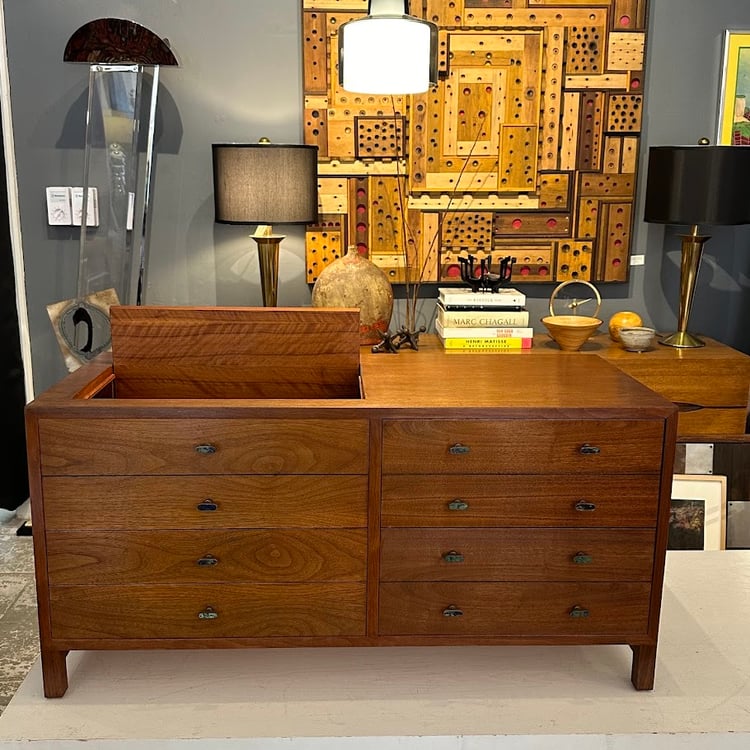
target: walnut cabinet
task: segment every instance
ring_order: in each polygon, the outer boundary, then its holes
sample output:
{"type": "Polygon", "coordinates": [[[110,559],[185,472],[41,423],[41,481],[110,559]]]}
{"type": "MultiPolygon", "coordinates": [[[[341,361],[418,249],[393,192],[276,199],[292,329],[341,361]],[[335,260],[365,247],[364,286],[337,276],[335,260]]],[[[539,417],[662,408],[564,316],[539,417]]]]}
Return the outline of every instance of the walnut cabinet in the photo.
{"type": "MultiPolygon", "coordinates": [[[[448,355],[430,340],[419,350],[390,355],[358,351],[355,395],[260,397],[138,395],[138,379],[126,365],[122,397],[119,387],[117,339],[114,350],[68,376],[27,407],[33,521],[44,690],[48,697],[62,696],[67,688],[66,655],[69,650],[242,647],[557,644],[627,644],[633,649],[632,682],[637,689],[653,688],[676,427],[676,407],[595,355],[548,357],[487,354],[448,355]]],[[[235,356],[214,358],[215,367],[237,368],[235,356]]],[[[283,353],[277,352],[277,377],[284,380],[283,353]]],[[[162,383],[186,375],[162,374],[162,383]]]]}

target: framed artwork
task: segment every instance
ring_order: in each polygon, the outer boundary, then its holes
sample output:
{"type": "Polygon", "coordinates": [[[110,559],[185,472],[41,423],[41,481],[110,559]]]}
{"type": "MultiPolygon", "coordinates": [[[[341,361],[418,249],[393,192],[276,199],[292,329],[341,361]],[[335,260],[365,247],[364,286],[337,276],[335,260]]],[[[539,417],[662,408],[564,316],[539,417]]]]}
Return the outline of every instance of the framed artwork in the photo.
{"type": "Polygon", "coordinates": [[[741,31],[729,30],[725,32],[722,69],[722,77],[719,101],[719,118],[716,142],[720,145],[743,145],[750,146],[750,31],[741,31]]]}
{"type": "Polygon", "coordinates": [[[727,481],[725,476],[705,475],[677,475],[673,477],[669,527],[668,550],[721,550],[726,548],[726,507],[727,481]]]}
{"type": "Polygon", "coordinates": [[[644,99],[647,0],[410,0],[410,13],[437,24],[439,39],[438,82],[426,93],[400,96],[360,94],[343,89],[338,78],[338,31],[344,22],[367,15],[367,0],[303,0],[304,143],[319,146],[319,222],[306,231],[306,276],[309,283],[352,246],[385,272],[392,284],[461,282],[461,261],[472,255],[477,262],[514,257],[513,275],[519,283],[557,283],[569,280],[624,283],[628,276],[644,99]]]}

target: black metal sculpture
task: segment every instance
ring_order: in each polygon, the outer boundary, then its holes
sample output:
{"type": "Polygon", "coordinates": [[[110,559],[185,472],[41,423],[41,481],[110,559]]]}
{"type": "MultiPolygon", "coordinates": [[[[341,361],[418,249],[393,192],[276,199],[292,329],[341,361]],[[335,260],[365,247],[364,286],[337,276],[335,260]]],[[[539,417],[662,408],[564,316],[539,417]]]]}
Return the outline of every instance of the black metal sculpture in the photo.
{"type": "Polygon", "coordinates": [[[461,267],[461,277],[463,281],[471,286],[473,292],[485,292],[492,293],[511,282],[513,264],[516,258],[509,256],[500,259],[498,273],[493,273],[491,269],[492,256],[480,259],[478,274],[475,265],[476,257],[470,254],[466,257],[458,257],[461,267]]]}

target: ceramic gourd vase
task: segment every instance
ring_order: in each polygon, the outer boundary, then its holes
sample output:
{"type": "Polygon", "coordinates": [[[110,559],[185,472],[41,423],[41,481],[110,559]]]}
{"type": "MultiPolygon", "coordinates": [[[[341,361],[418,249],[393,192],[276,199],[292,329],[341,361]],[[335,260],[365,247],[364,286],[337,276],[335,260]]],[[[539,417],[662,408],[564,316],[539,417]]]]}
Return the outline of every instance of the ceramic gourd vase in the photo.
{"type": "Polygon", "coordinates": [[[393,290],[385,273],[368,259],[358,252],[356,246],[350,246],[346,255],[336,260],[325,268],[320,274],[314,285],[312,293],[312,306],[317,307],[336,307],[359,308],[360,318],[360,339],[362,344],[372,344],[380,342],[382,338],[378,332],[387,333],[393,309],[393,290]]]}

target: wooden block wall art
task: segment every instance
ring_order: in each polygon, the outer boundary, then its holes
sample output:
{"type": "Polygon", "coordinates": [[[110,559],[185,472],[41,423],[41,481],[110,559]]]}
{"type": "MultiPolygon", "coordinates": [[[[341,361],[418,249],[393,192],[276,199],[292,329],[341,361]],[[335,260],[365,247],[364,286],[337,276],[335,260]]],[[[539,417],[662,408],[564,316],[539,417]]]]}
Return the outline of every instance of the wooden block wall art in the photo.
{"type": "Polygon", "coordinates": [[[318,224],[308,226],[306,230],[307,276],[308,283],[314,283],[323,269],[335,260],[343,256],[347,245],[346,236],[346,226],[341,224],[342,214],[320,215],[318,224]]]}
{"type": "Polygon", "coordinates": [[[559,281],[576,280],[591,280],[593,271],[592,264],[592,243],[585,241],[566,241],[558,242],[556,257],[557,261],[555,276],[559,281]]]}
{"type": "Polygon", "coordinates": [[[367,14],[367,0],[303,0],[304,140],[319,148],[319,187],[320,225],[308,228],[306,244],[307,279],[312,283],[324,266],[352,243],[385,271],[393,283],[460,281],[458,258],[469,253],[497,258],[514,255],[514,278],[520,282],[559,282],[575,278],[597,282],[627,281],[644,100],[642,86],[646,44],[646,0],[410,0],[410,13],[438,24],[438,84],[425,93],[411,96],[370,95],[343,90],[338,83],[338,31],[344,22],[367,14]]]}
{"type": "Polygon", "coordinates": [[[502,241],[495,244],[495,249],[499,251],[499,257],[511,256],[516,258],[513,269],[513,276],[519,283],[542,282],[549,282],[554,276],[553,260],[555,251],[555,243],[539,244],[522,244],[502,241]]]}
{"type": "Polygon", "coordinates": [[[492,212],[480,212],[458,211],[447,214],[442,230],[442,244],[449,247],[465,248],[490,250],[492,246],[492,238],[493,216],[492,212]]]}

